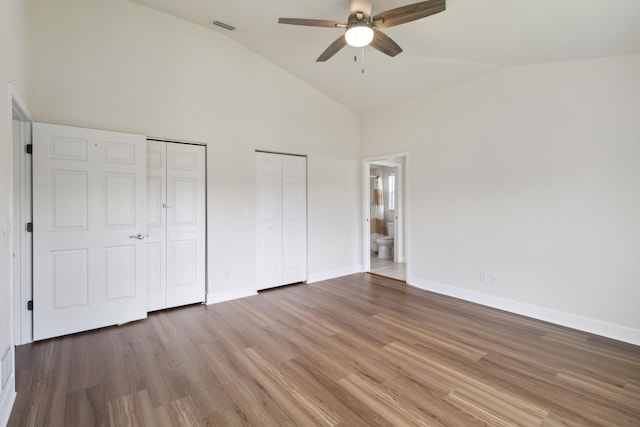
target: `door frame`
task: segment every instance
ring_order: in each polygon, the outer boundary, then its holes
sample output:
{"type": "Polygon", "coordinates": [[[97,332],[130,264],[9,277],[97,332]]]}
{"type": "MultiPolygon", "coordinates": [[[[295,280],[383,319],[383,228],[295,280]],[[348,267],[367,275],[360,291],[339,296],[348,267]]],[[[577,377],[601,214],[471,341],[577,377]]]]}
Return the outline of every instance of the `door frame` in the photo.
{"type": "MultiPolygon", "coordinates": [[[[409,208],[410,196],[409,173],[409,152],[401,152],[380,156],[364,158],[362,162],[362,196],[363,204],[362,243],[363,256],[362,263],[364,272],[371,272],[370,257],[371,244],[370,240],[371,190],[370,167],[375,164],[393,159],[402,158],[403,162],[395,165],[398,169],[396,180],[396,204],[401,210],[396,221],[396,235],[400,235],[404,241],[400,243],[404,248],[404,261],[406,262],[407,274],[407,279],[409,278],[410,264],[410,223],[409,208]]],[[[403,260],[398,261],[394,254],[394,261],[399,262],[403,260]]]]}
{"type": "MultiPolygon", "coordinates": [[[[27,344],[33,341],[32,326],[32,312],[27,309],[27,301],[31,300],[32,292],[32,244],[27,244],[28,238],[24,216],[13,218],[12,241],[11,246],[14,257],[11,264],[11,280],[13,284],[13,295],[14,307],[12,319],[13,339],[15,345],[27,344]],[[19,280],[16,280],[16,273],[13,269],[15,265],[23,267],[19,273],[19,280]],[[28,276],[23,273],[29,271],[28,276]]],[[[25,205],[26,201],[30,201],[32,197],[30,177],[26,177],[25,164],[31,160],[25,149],[26,144],[31,144],[32,116],[28,108],[11,83],[9,83],[9,101],[11,109],[9,113],[10,133],[13,153],[12,158],[14,168],[18,168],[17,173],[20,179],[14,180],[12,204],[20,203],[20,212],[25,205]],[[13,129],[13,120],[17,120],[23,123],[25,132],[20,132],[20,140],[16,140],[13,129]]],[[[16,208],[13,204],[12,215],[14,215],[16,208]]],[[[17,176],[14,170],[13,177],[17,176]]]]}

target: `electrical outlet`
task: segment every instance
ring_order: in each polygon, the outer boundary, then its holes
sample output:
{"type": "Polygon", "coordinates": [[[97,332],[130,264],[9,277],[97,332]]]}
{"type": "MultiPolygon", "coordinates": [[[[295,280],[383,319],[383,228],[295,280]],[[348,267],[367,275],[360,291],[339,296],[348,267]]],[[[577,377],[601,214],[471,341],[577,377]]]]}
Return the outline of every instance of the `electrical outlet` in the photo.
{"type": "Polygon", "coordinates": [[[492,284],[498,284],[498,276],[495,274],[491,273],[489,276],[489,282],[492,284]]]}
{"type": "Polygon", "coordinates": [[[487,273],[483,272],[480,272],[480,281],[483,282],[483,283],[488,281],[487,278],[487,273]]]}

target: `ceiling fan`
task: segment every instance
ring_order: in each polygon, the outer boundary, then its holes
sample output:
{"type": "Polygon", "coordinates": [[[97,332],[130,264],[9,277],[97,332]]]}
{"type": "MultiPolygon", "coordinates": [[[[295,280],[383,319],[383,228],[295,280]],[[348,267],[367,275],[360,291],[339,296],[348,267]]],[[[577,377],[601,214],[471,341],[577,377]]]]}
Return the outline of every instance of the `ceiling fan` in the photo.
{"type": "Polygon", "coordinates": [[[389,10],[372,16],[372,0],[349,0],[350,13],[347,22],[311,19],[281,18],[277,21],[282,24],[337,28],[346,28],[345,34],[341,36],[336,40],[317,58],[316,62],[325,62],[348,44],[355,47],[363,47],[370,44],[374,48],[387,55],[394,57],[402,52],[402,48],[389,37],[379,30],[413,21],[430,16],[445,10],[445,0],[429,0],[408,5],[389,10]]]}

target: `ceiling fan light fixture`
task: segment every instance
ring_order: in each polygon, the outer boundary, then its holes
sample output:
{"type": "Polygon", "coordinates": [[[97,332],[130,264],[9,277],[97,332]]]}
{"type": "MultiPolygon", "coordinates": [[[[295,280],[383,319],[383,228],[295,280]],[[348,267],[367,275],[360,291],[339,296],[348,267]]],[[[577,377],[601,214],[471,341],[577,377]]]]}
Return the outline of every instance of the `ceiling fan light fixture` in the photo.
{"type": "Polygon", "coordinates": [[[356,47],[361,47],[369,45],[373,39],[374,35],[374,30],[369,24],[365,23],[358,23],[354,24],[348,28],[345,34],[345,39],[347,43],[351,46],[356,47]]]}

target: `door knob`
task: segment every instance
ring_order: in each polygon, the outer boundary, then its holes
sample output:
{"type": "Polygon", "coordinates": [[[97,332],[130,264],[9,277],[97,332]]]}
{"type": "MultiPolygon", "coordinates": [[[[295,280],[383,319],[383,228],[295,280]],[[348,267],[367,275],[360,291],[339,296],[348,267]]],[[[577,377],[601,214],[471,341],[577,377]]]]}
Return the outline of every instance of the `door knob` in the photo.
{"type": "Polygon", "coordinates": [[[136,235],[130,235],[129,238],[131,239],[135,239],[142,240],[146,237],[142,234],[140,233],[136,235]]]}

